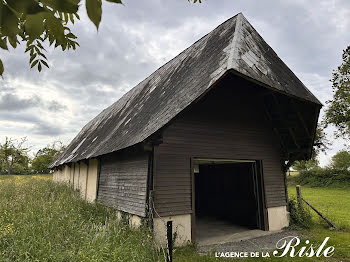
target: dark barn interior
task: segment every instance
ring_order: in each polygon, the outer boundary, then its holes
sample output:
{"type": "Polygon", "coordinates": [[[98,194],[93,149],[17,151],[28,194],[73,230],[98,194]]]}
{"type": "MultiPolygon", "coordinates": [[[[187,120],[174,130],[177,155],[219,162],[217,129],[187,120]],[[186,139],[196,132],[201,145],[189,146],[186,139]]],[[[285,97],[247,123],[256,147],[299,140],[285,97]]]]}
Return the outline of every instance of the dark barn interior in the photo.
{"type": "Polygon", "coordinates": [[[257,227],[256,212],[256,200],[254,192],[253,179],[253,170],[252,163],[239,163],[235,164],[221,164],[199,165],[199,173],[196,174],[196,201],[195,205],[196,209],[196,215],[198,218],[203,217],[213,217],[225,220],[252,228],[257,227]]]}
{"type": "Polygon", "coordinates": [[[197,237],[199,241],[204,238],[219,237],[228,233],[236,233],[247,230],[259,228],[259,206],[257,186],[255,179],[256,165],[255,161],[237,162],[227,163],[207,163],[196,166],[194,174],[195,178],[195,212],[197,228],[197,237]]]}

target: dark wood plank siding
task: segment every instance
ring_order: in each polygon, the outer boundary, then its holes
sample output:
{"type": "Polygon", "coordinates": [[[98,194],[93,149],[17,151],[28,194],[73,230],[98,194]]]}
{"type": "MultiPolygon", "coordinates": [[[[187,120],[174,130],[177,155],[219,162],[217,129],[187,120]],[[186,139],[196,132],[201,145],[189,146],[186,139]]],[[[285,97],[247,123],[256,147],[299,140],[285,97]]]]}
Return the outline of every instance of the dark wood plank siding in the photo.
{"type": "Polygon", "coordinates": [[[146,196],[149,153],[127,154],[119,154],[113,153],[103,157],[102,156],[98,192],[98,201],[122,211],[141,216],[145,216],[146,196]]]}
{"type": "Polygon", "coordinates": [[[191,213],[191,157],[262,160],[263,166],[267,207],[286,205],[284,177],[281,166],[279,142],[264,115],[261,96],[263,89],[258,89],[245,81],[235,79],[234,85],[230,82],[222,83],[209,93],[197,103],[193,105],[174,120],[163,132],[163,143],[159,145],[155,152],[156,159],[154,185],[156,210],[163,215],[170,215],[191,213]]]}

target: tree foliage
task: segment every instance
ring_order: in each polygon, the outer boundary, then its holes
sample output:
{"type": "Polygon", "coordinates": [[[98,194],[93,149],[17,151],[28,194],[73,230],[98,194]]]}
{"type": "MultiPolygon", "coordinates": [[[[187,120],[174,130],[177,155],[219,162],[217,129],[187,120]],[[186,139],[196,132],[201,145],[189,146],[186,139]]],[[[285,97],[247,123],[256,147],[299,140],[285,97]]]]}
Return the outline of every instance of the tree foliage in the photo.
{"type": "Polygon", "coordinates": [[[29,152],[30,148],[24,145],[27,143],[27,138],[25,137],[18,140],[6,137],[4,144],[0,144],[0,174],[17,174],[40,173],[48,173],[51,171],[48,167],[58,156],[64,149],[63,143],[59,141],[51,144],[39,150],[34,156],[34,158],[29,156],[29,152]]]}
{"type": "Polygon", "coordinates": [[[330,141],[327,139],[326,134],[321,126],[318,126],[316,130],[314,145],[312,151],[312,156],[310,160],[306,160],[296,161],[295,162],[292,166],[294,170],[300,171],[305,170],[311,170],[319,167],[319,162],[317,158],[319,154],[319,153],[324,152],[328,149],[330,145],[330,141]]]}
{"type": "Polygon", "coordinates": [[[294,170],[299,171],[304,171],[311,170],[315,169],[319,167],[319,162],[317,158],[313,156],[310,160],[305,160],[295,161],[295,162],[292,167],[293,167],[294,170]]]}
{"type": "Polygon", "coordinates": [[[26,137],[19,140],[20,141],[6,137],[4,144],[0,144],[0,173],[6,173],[10,174],[15,173],[23,173],[29,171],[29,165],[30,159],[28,155],[29,148],[25,147],[25,144],[27,141],[26,137]]]}
{"type": "Polygon", "coordinates": [[[333,76],[331,80],[333,88],[333,97],[331,101],[327,101],[328,106],[326,110],[325,119],[326,125],[333,124],[337,129],[337,136],[350,137],[350,45],[343,51],[342,60],[342,64],[333,72],[333,76]]]}
{"type": "Polygon", "coordinates": [[[344,151],[340,151],[337,153],[332,157],[331,166],[332,168],[340,170],[350,170],[350,154],[348,151],[342,150],[344,151]]]}
{"type": "Polygon", "coordinates": [[[331,143],[327,138],[326,134],[322,125],[319,125],[316,130],[314,143],[312,155],[313,156],[317,157],[319,154],[319,153],[324,152],[330,148],[331,143]]]}
{"type": "Polygon", "coordinates": [[[38,173],[49,173],[50,169],[49,170],[49,165],[55,160],[64,149],[62,142],[58,141],[39,150],[38,151],[32,161],[31,167],[33,172],[38,173]]]}
{"type": "MultiPolygon", "coordinates": [[[[79,45],[76,37],[69,27],[79,18],[78,12],[83,0],[0,0],[0,48],[6,50],[11,46],[15,49],[21,42],[26,44],[26,48],[25,52],[29,54],[29,63],[32,68],[37,66],[38,72],[42,70],[43,66],[49,67],[47,58],[45,54],[46,50],[43,43],[48,42],[50,46],[61,47],[62,51],[71,49],[75,50],[79,45]]],[[[102,0],[85,0],[85,5],[88,17],[98,29],[102,16],[102,0]]],[[[4,67],[2,60],[0,58],[0,75],[3,75],[4,67]]],[[[122,4],[122,0],[103,0],[111,3],[122,4]]],[[[187,0],[192,3],[201,2],[201,0],[187,0]]]]}

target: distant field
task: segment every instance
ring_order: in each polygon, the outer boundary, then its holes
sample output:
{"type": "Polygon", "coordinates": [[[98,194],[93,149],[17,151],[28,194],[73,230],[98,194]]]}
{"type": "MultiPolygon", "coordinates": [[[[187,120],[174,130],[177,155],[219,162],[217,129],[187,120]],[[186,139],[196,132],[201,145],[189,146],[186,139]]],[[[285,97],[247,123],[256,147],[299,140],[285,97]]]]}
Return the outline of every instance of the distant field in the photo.
{"type": "Polygon", "coordinates": [[[36,175],[0,175],[0,182],[4,180],[16,180],[27,179],[27,180],[32,178],[37,179],[45,179],[52,180],[52,174],[40,174],[36,175]]]}
{"type": "Polygon", "coordinates": [[[290,176],[295,176],[299,175],[299,171],[288,171],[287,173],[287,177],[290,176]]]}

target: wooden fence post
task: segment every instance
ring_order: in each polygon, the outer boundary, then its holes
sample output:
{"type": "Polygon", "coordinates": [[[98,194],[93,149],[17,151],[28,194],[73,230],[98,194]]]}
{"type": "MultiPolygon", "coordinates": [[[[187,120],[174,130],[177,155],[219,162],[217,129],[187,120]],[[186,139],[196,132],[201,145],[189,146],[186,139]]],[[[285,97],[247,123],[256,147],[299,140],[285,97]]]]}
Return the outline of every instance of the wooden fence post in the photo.
{"type": "Polygon", "coordinates": [[[302,199],[301,190],[301,186],[299,185],[296,186],[297,200],[298,206],[301,206],[302,204],[302,199]]]}

